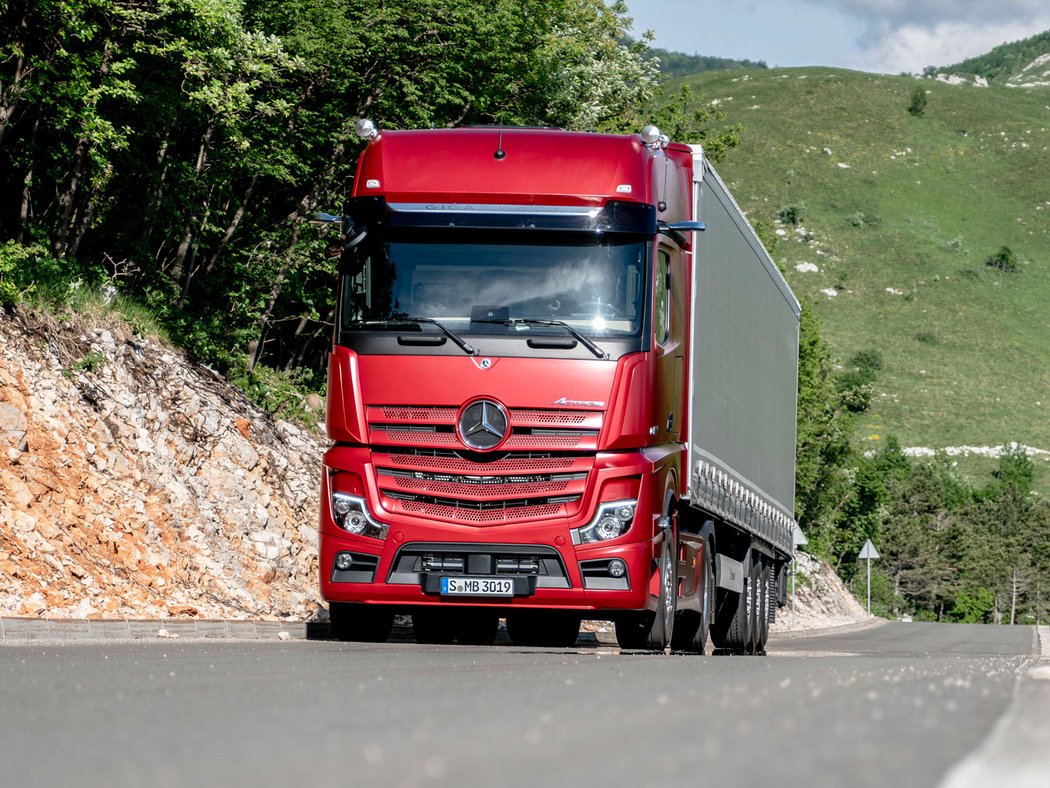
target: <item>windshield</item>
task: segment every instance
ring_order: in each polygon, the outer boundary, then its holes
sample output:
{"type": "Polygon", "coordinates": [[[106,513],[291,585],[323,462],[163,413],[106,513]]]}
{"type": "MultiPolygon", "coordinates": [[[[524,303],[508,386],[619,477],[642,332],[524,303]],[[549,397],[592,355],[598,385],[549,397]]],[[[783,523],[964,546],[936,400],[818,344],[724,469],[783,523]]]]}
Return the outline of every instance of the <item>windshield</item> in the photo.
{"type": "MultiPolygon", "coordinates": [[[[438,321],[459,333],[490,333],[523,328],[517,321],[561,321],[585,336],[597,338],[640,337],[644,319],[647,243],[643,238],[618,234],[551,232],[409,231],[371,244],[361,252],[360,273],[343,276],[341,320],[343,330],[370,329],[418,318],[438,321]]],[[[533,330],[559,333],[549,328],[532,325],[533,330]]]]}

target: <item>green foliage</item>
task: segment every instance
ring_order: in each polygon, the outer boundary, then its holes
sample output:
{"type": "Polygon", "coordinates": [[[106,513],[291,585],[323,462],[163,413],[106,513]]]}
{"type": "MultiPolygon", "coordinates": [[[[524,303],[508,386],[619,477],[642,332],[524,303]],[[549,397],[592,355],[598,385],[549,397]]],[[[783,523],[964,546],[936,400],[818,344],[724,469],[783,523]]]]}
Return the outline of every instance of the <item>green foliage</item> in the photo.
{"type": "Polygon", "coordinates": [[[926,90],[922,85],[914,87],[907,109],[908,113],[915,117],[923,117],[928,103],[928,98],[926,90]]]}
{"type": "Polygon", "coordinates": [[[248,372],[245,357],[242,356],[232,370],[230,381],[242,389],[256,405],[274,417],[316,427],[324,416],[324,412],[310,407],[311,394],[318,402],[323,401],[324,378],[302,368],[290,371],[279,371],[261,365],[248,372]]]}
{"type": "Polygon", "coordinates": [[[721,71],[739,69],[764,69],[768,67],[764,61],[738,60],[693,54],[689,55],[656,47],[650,47],[645,54],[646,59],[656,59],[659,63],[660,72],[663,79],[667,79],[691,75],[711,71],[721,71]]]}
{"type": "Polygon", "coordinates": [[[999,467],[994,476],[1000,487],[1013,487],[1019,492],[1025,495],[1031,492],[1034,475],[1034,466],[1032,461],[1024,447],[1014,443],[1004,448],[1000,454],[999,467]]]}
{"type": "Polygon", "coordinates": [[[1015,273],[1018,269],[1018,265],[1016,256],[1012,250],[1007,246],[1002,246],[997,252],[985,259],[984,265],[1006,273],[1015,273]]]}
{"type": "Polygon", "coordinates": [[[802,216],[805,210],[804,204],[792,204],[782,207],[777,213],[777,218],[785,224],[796,226],[800,225],[802,221],[802,216]]]}
{"type": "Polygon", "coordinates": [[[835,383],[830,352],[821,332],[821,321],[809,304],[804,302],[800,323],[798,414],[796,458],[796,518],[807,536],[813,552],[826,557],[832,557],[838,549],[837,528],[837,513],[843,501],[851,494],[852,478],[849,466],[855,458],[850,439],[853,427],[853,418],[844,404],[835,383]]]}
{"type": "Polygon", "coordinates": [[[984,77],[990,81],[1003,82],[1018,75],[1037,58],[1050,52],[1050,30],[1025,39],[996,47],[988,53],[939,70],[946,73],[965,73],[984,77]]]}
{"type": "Polygon", "coordinates": [[[106,360],[104,355],[97,351],[89,351],[87,354],[73,365],[73,369],[80,371],[85,371],[93,374],[102,370],[105,365],[106,360]]]}

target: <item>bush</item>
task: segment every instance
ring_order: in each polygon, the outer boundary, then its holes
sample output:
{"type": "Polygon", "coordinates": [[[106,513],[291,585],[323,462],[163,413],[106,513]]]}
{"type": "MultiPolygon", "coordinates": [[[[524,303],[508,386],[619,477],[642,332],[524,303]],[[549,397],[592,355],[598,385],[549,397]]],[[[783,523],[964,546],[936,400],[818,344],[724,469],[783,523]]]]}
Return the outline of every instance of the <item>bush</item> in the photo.
{"type": "Polygon", "coordinates": [[[789,224],[793,226],[798,226],[801,222],[805,206],[801,204],[794,204],[783,207],[779,210],[776,217],[785,224],[789,224]]]}
{"type": "Polygon", "coordinates": [[[923,117],[928,102],[928,98],[924,87],[920,85],[913,90],[907,111],[914,117],[923,117]]]}
{"type": "Polygon", "coordinates": [[[26,246],[13,241],[9,241],[0,246],[0,307],[9,307],[18,304],[33,287],[33,271],[37,266],[38,259],[46,256],[45,250],[39,245],[26,246]]]}
{"type": "Polygon", "coordinates": [[[1002,246],[999,251],[987,258],[984,262],[985,265],[1007,273],[1012,273],[1018,271],[1018,265],[1016,256],[1012,250],[1006,246],[1002,246]]]}

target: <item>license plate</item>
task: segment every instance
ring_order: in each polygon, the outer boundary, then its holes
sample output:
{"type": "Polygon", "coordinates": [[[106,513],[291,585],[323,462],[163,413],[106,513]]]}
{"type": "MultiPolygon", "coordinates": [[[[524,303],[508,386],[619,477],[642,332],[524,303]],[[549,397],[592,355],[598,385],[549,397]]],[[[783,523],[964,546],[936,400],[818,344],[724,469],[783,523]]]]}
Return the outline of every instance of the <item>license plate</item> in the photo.
{"type": "Polygon", "coordinates": [[[513,596],[514,586],[512,579],[506,578],[458,577],[451,577],[443,576],[441,580],[441,595],[497,596],[513,596]]]}

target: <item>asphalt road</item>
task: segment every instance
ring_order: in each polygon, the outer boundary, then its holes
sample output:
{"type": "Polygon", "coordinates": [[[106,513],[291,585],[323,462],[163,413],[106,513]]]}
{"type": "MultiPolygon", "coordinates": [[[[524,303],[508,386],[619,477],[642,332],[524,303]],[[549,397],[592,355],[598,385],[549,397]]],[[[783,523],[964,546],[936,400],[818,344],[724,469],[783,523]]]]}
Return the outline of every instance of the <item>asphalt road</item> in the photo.
{"type": "Polygon", "coordinates": [[[1041,680],[1034,628],[887,623],[858,632],[773,640],[767,657],[630,655],[598,644],[568,650],[342,643],[313,641],[177,640],[1,643],[0,648],[0,786],[457,786],[827,786],[910,786],[1047,785],[1025,779],[1049,775],[1050,729],[1044,721],[1050,708],[1050,680],[1041,680]]]}

